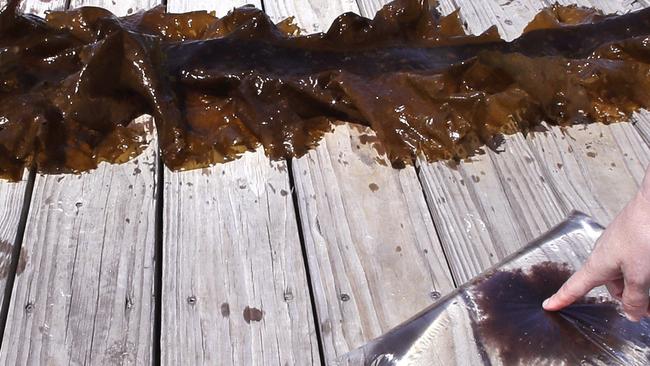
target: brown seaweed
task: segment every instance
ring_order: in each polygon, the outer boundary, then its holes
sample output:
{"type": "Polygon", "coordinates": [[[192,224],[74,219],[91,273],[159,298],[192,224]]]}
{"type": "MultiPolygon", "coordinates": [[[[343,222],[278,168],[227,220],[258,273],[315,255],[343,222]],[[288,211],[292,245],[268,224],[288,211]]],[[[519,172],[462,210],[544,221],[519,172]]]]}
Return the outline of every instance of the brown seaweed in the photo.
{"type": "Polygon", "coordinates": [[[18,0],[13,0],[0,15],[0,177],[19,180],[25,167],[32,166],[45,173],[85,171],[96,167],[99,162],[124,162],[138,153],[146,142],[146,126],[131,121],[144,114],[153,115],[162,158],[170,169],[188,169],[229,161],[261,145],[273,160],[299,156],[313,148],[335,120],[371,126],[391,161],[398,165],[419,155],[431,160],[467,158],[503,134],[531,131],[543,121],[563,126],[576,123],[617,121],[650,104],[650,9],[619,16],[607,16],[590,9],[557,6],[540,12],[521,37],[511,42],[502,41],[494,27],[479,36],[465,35],[458,12],[442,17],[432,1],[398,0],[385,6],[372,20],[350,13],[341,15],[325,33],[296,37],[296,27],[287,21],[275,26],[261,10],[244,6],[219,19],[206,12],[167,14],[162,7],[124,17],[117,17],[104,9],[89,7],[48,14],[45,20],[18,12],[18,0]]]}

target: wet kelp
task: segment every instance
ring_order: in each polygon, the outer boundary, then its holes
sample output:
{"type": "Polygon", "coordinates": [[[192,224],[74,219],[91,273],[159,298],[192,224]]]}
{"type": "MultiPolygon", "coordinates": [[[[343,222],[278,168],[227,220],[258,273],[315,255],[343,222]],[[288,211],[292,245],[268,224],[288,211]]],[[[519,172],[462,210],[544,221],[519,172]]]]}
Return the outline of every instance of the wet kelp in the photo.
{"type": "Polygon", "coordinates": [[[18,1],[11,1],[0,17],[0,178],[19,179],[25,166],[35,165],[41,172],[77,172],[95,168],[100,161],[122,162],[137,154],[145,142],[145,126],[131,121],[142,114],[153,115],[164,163],[172,169],[188,169],[231,160],[261,145],[272,159],[300,156],[317,144],[332,122],[341,120],[371,126],[392,163],[399,165],[421,155],[430,160],[467,158],[485,145],[492,146],[501,134],[531,131],[543,121],[560,125],[597,121],[607,122],[619,120],[650,103],[650,9],[619,16],[606,16],[594,10],[557,6],[540,12],[519,39],[508,43],[500,39],[495,27],[478,36],[466,35],[457,12],[442,18],[431,1],[398,0],[383,7],[372,21],[351,13],[340,16],[326,33],[295,37],[296,29],[288,20],[275,26],[262,11],[249,7],[240,8],[219,19],[206,12],[167,14],[160,8],[120,18],[103,9],[89,7],[47,14],[46,20],[17,12],[18,1]]]}

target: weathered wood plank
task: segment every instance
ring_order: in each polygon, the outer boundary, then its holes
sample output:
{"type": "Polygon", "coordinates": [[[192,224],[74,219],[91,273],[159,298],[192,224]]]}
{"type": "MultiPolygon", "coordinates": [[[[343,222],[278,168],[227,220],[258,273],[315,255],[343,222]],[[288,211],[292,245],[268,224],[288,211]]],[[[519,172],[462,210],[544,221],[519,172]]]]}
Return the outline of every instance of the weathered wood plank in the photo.
{"type": "Polygon", "coordinates": [[[128,164],[122,171],[116,171],[112,166],[104,166],[82,177],[60,176],[37,177],[24,244],[27,265],[24,274],[17,278],[12,297],[1,359],[7,363],[71,363],[128,361],[146,364],[150,358],[151,348],[153,272],[154,208],[152,197],[154,188],[153,172],[134,174],[135,164],[128,164]]]}
{"type": "Polygon", "coordinates": [[[535,154],[535,158],[544,168],[544,173],[551,181],[562,201],[570,208],[587,212],[604,224],[608,224],[613,218],[634,195],[643,178],[650,154],[647,145],[632,125],[627,122],[609,126],[595,124],[567,129],[563,131],[556,127],[550,128],[548,133],[532,135],[528,140],[535,154]]]}
{"type": "MultiPolygon", "coordinates": [[[[28,188],[27,180],[29,175],[26,171],[22,181],[14,183],[5,181],[0,181],[0,304],[4,298],[7,278],[11,273],[11,266],[13,255],[13,249],[19,239],[17,235],[22,235],[19,231],[20,220],[22,215],[24,199],[28,188]]],[[[17,275],[22,274],[23,266],[19,264],[17,271],[17,275]]],[[[21,257],[26,258],[23,252],[21,257]]]]}
{"type": "Polygon", "coordinates": [[[355,0],[340,0],[332,1],[308,0],[298,1],[268,0],[263,2],[265,11],[276,23],[290,16],[294,16],[298,25],[307,33],[326,31],[337,16],[347,12],[358,12],[358,8],[355,0]]]}
{"type": "MultiPolygon", "coordinates": [[[[295,182],[306,248],[326,361],[357,347],[402,322],[454,287],[414,167],[398,170],[391,168],[370,144],[363,142],[375,140],[371,131],[344,125],[337,126],[333,133],[327,134],[318,147],[301,158],[293,159],[292,172],[295,182]]],[[[323,31],[343,11],[360,11],[355,3],[348,1],[271,1],[264,1],[266,11],[276,20],[295,14],[297,23],[309,32],[323,31]],[[296,14],[287,13],[288,9],[296,9],[296,14]]]]}
{"type": "Polygon", "coordinates": [[[391,0],[356,0],[359,8],[359,14],[369,18],[373,18],[377,11],[391,0]]]}
{"type": "MultiPolygon", "coordinates": [[[[179,172],[165,171],[162,329],[161,334],[162,363],[168,365],[266,365],[271,364],[308,365],[321,363],[308,285],[286,163],[271,163],[260,148],[256,153],[248,153],[239,160],[199,171],[179,172]]],[[[192,1],[168,0],[168,11],[177,12],[201,9],[216,10],[218,15],[224,15],[224,9],[245,4],[245,1],[192,1]]]]}
{"type": "Polygon", "coordinates": [[[635,126],[646,143],[650,145],[650,112],[646,111],[640,111],[633,116],[633,121],[635,122],[635,126]]]}
{"type": "Polygon", "coordinates": [[[361,149],[361,138],[349,129],[337,128],[334,133],[323,140],[321,146],[302,158],[294,161],[293,170],[302,222],[324,345],[326,355],[332,357],[360,345],[405,320],[419,309],[423,308],[454,287],[414,169],[397,171],[377,163],[375,152],[367,146],[361,149]]]}
{"type": "Polygon", "coordinates": [[[109,10],[115,14],[120,16],[127,15],[140,10],[146,10],[163,3],[163,0],[91,0],[69,0],[71,9],[82,6],[98,6],[109,10]]]}
{"type": "MultiPolygon", "coordinates": [[[[46,11],[53,10],[60,10],[65,9],[66,1],[62,1],[56,0],[57,1],[47,0],[25,0],[20,5],[20,10],[26,13],[36,14],[42,17],[45,15],[46,11]]],[[[0,8],[3,8],[8,2],[7,0],[0,0],[0,8]]]]}
{"type": "Polygon", "coordinates": [[[487,267],[497,258],[507,255],[518,243],[525,242],[526,236],[515,225],[505,224],[515,222],[515,216],[508,201],[504,187],[500,182],[497,171],[489,159],[483,159],[468,163],[463,162],[456,168],[451,168],[443,163],[430,164],[420,168],[420,175],[435,224],[450,261],[456,263],[452,268],[452,272],[458,283],[465,282],[482,269],[487,267]],[[496,243],[506,243],[512,246],[501,246],[496,243]],[[463,263],[460,258],[468,258],[463,263]]]}
{"type": "Polygon", "coordinates": [[[165,172],[165,194],[162,338],[162,364],[189,364],[258,365],[274,363],[311,364],[320,362],[310,299],[285,163],[270,163],[262,153],[246,155],[238,161],[203,170],[180,173],[165,172]]]}
{"type": "Polygon", "coordinates": [[[420,161],[420,172],[437,228],[449,257],[452,270],[459,282],[465,282],[519,248],[523,244],[542,233],[555,223],[559,222],[568,210],[562,205],[553,189],[543,177],[540,166],[535,162],[525,140],[520,136],[512,136],[507,139],[507,150],[495,157],[493,151],[469,161],[461,163],[456,171],[440,163],[431,164],[420,161]]]}
{"type": "MultiPolygon", "coordinates": [[[[153,288],[155,231],[156,145],[154,140],[143,154],[133,161],[123,165],[101,165],[97,170],[77,176],[65,175],[37,176],[23,246],[26,264],[24,273],[17,278],[13,291],[0,359],[1,364],[147,364],[151,362],[153,339],[153,288]]],[[[83,5],[97,5],[116,10],[111,1],[84,1],[83,5]]],[[[133,9],[137,8],[137,2],[131,2],[133,9]]],[[[75,1],[74,6],[83,4],[75,1]]]]}
{"type": "Polygon", "coordinates": [[[207,10],[213,12],[218,16],[223,16],[235,8],[247,5],[252,5],[262,10],[262,4],[261,0],[223,0],[219,1],[205,0],[167,0],[167,11],[171,13],[180,13],[197,10],[207,10]]]}

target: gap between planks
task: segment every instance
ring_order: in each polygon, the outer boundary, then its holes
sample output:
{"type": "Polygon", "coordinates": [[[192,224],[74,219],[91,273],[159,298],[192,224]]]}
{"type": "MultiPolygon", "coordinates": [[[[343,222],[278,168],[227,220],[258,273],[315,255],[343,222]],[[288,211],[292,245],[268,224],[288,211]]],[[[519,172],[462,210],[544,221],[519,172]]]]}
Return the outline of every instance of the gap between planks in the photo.
{"type": "Polygon", "coordinates": [[[0,183],[0,202],[1,211],[0,216],[0,245],[3,251],[0,265],[2,276],[2,297],[0,301],[0,345],[4,336],[4,332],[7,321],[12,290],[16,276],[22,272],[26,263],[25,253],[21,253],[24,236],[35,178],[35,170],[31,169],[26,175],[21,182],[10,185],[5,182],[0,183]],[[16,199],[22,198],[22,204],[16,199]],[[13,233],[13,241],[9,240],[13,233]]]}

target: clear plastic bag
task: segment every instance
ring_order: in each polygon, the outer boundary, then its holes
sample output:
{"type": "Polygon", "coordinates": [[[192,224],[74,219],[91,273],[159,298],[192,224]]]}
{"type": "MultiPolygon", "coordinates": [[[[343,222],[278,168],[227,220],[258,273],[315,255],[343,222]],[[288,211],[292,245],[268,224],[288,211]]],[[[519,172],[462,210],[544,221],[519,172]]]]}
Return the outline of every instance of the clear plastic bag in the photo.
{"type": "Polygon", "coordinates": [[[573,213],[569,218],[532,243],[475,279],[459,288],[416,316],[377,339],[337,360],[336,365],[598,365],[650,365],[650,321],[646,319],[639,323],[630,322],[621,313],[618,306],[603,288],[594,289],[584,299],[564,310],[553,313],[544,311],[541,306],[542,301],[557,290],[573,271],[583,264],[604,228],[582,213],[573,213]]]}

